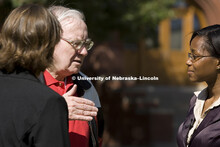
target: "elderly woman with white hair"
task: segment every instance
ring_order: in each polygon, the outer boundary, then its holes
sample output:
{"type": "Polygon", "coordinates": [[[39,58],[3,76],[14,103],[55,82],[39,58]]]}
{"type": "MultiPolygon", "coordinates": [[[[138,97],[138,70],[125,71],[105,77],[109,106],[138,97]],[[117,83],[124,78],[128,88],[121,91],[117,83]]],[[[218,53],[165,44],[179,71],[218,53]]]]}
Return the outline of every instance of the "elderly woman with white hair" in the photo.
{"type": "Polygon", "coordinates": [[[91,146],[96,147],[100,146],[102,141],[103,127],[104,122],[103,119],[99,97],[94,87],[90,81],[82,80],[78,80],[77,76],[86,76],[79,71],[83,63],[85,57],[87,56],[88,52],[92,47],[94,43],[88,37],[88,32],[86,22],[83,14],[77,10],[68,8],[61,6],[53,6],[48,9],[57,17],[57,18],[61,25],[63,32],[60,39],[59,43],[55,46],[55,50],[53,56],[54,60],[52,65],[46,70],[41,78],[44,83],[49,87],[64,97],[68,105],[69,115],[69,134],[71,145],[73,147],[87,147],[91,146]]]}

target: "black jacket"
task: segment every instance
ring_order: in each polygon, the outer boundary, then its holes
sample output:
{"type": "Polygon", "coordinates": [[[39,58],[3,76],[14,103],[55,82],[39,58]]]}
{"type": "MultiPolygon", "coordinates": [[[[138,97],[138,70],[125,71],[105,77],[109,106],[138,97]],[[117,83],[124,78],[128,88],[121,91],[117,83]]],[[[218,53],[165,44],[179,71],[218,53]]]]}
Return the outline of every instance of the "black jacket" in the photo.
{"type": "Polygon", "coordinates": [[[59,95],[41,83],[36,77],[32,75],[28,72],[15,73],[9,74],[4,74],[0,71],[0,146],[3,147],[55,147],[68,147],[70,146],[68,134],[68,112],[66,103],[64,99],[59,95]]]}

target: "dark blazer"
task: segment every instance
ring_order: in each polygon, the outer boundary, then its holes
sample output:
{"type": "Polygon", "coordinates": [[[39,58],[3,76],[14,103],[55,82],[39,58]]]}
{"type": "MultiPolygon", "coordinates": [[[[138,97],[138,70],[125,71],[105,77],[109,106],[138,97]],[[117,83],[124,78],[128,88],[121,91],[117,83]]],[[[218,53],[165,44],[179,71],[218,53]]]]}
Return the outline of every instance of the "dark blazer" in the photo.
{"type": "Polygon", "coordinates": [[[41,83],[36,77],[32,75],[28,72],[24,72],[8,74],[4,74],[0,71],[0,147],[66,147],[70,147],[68,132],[68,112],[66,103],[64,99],[59,95],[41,83]]]}
{"type": "MultiPolygon", "coordinates": [[[[220,147],[220,108],[219,106],[212,109],[208,112],[206,116],[198,127],[194,132],[192,136],[191,140],[189,144],[189,147],[220,147]]],[[[190,106],[187,117],[186,118],[179,128],[177,137],[177,141],[178,147],[186,147],[186,145],[187,135],[195,120],[194,114],[193,111],[195,104],[196,100],[196,96],[193,96],[190,102],[190,106]]]]}

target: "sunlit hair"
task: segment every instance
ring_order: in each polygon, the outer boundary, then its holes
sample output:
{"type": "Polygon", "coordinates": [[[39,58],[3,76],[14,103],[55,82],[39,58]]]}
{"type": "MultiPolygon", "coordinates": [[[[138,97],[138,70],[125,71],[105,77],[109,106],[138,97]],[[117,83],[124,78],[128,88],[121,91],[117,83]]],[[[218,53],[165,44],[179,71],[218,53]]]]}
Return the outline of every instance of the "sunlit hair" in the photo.
{"type": "Polygon", "coordinates": [[[60,38],[61,31],[61,27],[55,16],[45,8],[39,5],[33,4],[25,5],[19,7],[15,9],[10,13],[2,27],[1,35],[0,64],[0,69],[4,72],[10,73],[17,71],[17,72],[27,70],[36,75],[43,71],[51,64],[52,64],[53,58],[52,58],[54,50],[55,45],[59,42],[60,38]]]}
{"type": "Polygon", "coordinates": [[[201,29],[194,32],[192,36],[190,42],[190,46],[192,41],[196,36],[198,36],[204,38],[204,44],[203,48],[207,50],[211,55],[211,56],[215,57],[220,58],[220,25],[219,25],[215,24],[217,25],[212,25],[201,29]]]}
{"type": "Polygon", "coordinates": [[[62,27],[66,27],[65,26],[70,24],[71,25],[72,25],[72,21],[74,21],[76,23],[80,20],[85,22],[85,17],[83,13],[75,9],[72,9],[61,6],[51,6],[50,8],[49,6],[49,11],[51,11],[57,18],[60,23],[61,23],[62,27]]]}

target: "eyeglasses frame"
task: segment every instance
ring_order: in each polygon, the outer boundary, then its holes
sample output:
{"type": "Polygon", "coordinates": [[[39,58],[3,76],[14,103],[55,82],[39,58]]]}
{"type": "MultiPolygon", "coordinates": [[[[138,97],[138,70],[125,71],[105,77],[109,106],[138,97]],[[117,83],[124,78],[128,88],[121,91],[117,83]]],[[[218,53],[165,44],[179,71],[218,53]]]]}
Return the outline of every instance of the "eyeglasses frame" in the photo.
{"type": "Polygon", "coordinates": [[[76,42],[80,41],[83,42],[84,45],[84,43],[89,41],[90,43],[89,48],[86,48],[87,52],[88,51],[93,47],[94,43],[90,38],[85,39],[87,40],[81,40],[71,41],[68,39],[64,39],[66,38],[61,37],[61,39],[71,45],[74,49],[78,50],[82,49],[82,47],[80,48],[79,49],[74,46],[76,42]]]}
{"type": "Polygon", "coordinates": [[[204,57],[212,57],[214,56],[210,56],[206,55],[208,56],[196,55],[192,53],[188,53],[188,58],[190,58],[192,62],[195,62],[204,57]]]}

